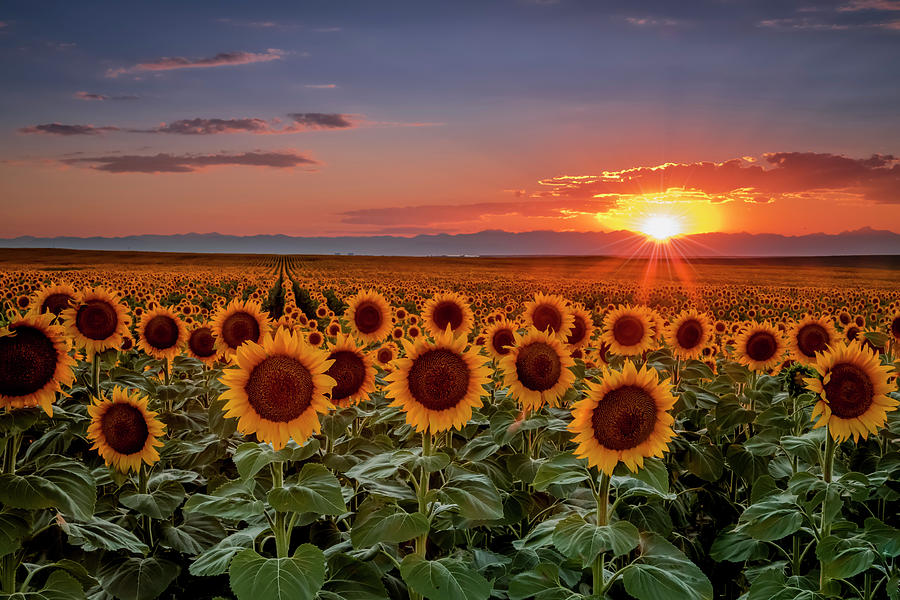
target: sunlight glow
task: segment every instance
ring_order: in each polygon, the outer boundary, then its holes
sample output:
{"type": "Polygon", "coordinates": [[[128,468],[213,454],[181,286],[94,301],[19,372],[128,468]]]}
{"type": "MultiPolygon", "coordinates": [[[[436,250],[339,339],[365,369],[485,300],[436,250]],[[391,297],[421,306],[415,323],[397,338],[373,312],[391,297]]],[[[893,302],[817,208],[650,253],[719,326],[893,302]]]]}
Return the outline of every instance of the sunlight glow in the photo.
{"type": "Polygon", "coordinates": [[[649,216],[640,223],[638,228],[640,232],[659,242],[667,241],[670,238],[683,232],[680,221],[674,216],[663,214],[655,214],[649,216]]]}

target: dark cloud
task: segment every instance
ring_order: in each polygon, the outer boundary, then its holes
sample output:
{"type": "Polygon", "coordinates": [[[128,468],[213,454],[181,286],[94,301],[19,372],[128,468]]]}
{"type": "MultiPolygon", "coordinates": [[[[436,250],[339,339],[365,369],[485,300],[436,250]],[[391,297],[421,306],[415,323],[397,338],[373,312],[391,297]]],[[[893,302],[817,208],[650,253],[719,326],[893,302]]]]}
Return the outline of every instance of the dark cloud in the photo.
{"type": "Polygon", "coordinates": [[[195,118],[175,121],[171,123],[164,124],[146,132],[191,135],[206,135],[230,133],[247,133],[266,134],[275,132],[267,121],[258,118],[226,119],[211,118],[213,119],[195,118]]]}
{"type": "Polygon", "coordinates": [[[22,134],[40,134],[66,136],[85,135],[98,135],[105,132],[118,131],[121,130],[116,127],[106,126],[96,127],[92,125],[72,125],[56,123],[50,123],[25,127],[18,130],[22,134]]]}
{"type": "Polygon", "coordinates": [[[201,58],[171,57],[163,57],[150,61],[139,63],[131,67],[107,70],[107,77],[116,77],[122,74],[152,71],[162,71],[191,68],[209,68],[225,66],[231,66],[273,61],[281,59],[286,53],[281,50],[271,48],[262,53],[246,52],[240,51],[219,53],[214,56],[201,58]]]}
{"type": "Polygon", "coordinates": [[[314,113],[292,113],[288,115],[296,124],[308,129],[333,129],[350,128],[356,125],[351,115],[336,113],[314,113]]]}
{"type": "Polygon", "coordinates": [[[159,153],[155,155],[110,155],[65,159],[59,162],[75,166],[85,166],[96,170],[114,173],[191,173],[208,167],[223,166],[242,166],[284,168],[294,168],[302,166],[313,166],[320,163],[295,151],[255,151],[239,153],[222,153],[202,155],[195,154],[177,155],[166,153],[159,153]]]}
{"type": "Polygon", "coordinates": [[[101,94],[92,93],[81,91],[79,91],[74,94],[74,98],[89,101],[103,101],[112,100],[116,101],[123,100],[136,100],[140,98],[135,95],[122,95],[112,96],[101,94]]]}

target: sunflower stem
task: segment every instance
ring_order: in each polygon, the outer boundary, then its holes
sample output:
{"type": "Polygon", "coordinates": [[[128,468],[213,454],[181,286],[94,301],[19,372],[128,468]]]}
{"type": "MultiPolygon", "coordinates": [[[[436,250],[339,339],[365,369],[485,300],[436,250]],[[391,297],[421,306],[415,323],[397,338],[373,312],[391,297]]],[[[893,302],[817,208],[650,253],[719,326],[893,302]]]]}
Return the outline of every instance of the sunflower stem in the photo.
{"type": "MultiPolygon", "coordinates": [[[[273,533],[275,538],[277,558],[288,558],[290,534],[286,527],[285,517],[285,513],[281,511],[275,511],[273,533]]],[[[273,489],[278,489],[283,487],[283,462],[277,461],[271,464],[271,469],[273,481],[273,489]]]]}
{"type": "MultiPolygon", "coordinates": [[[[429,476],[424,460],[420,472],[420,479],[417,491],[418,508],[420,513],[428,517],[426,512],[427,508],[427,501],[426,497],[429,490],[429,476]]],[[[422,433],[422,454],[423,458],[431,456],[432,436],[431,430],[427,430],[422,433]]],[[[425,557],[427,546],[428,530],[416,539],[415,550],[419,556],[425,557]]]]}
{"type": "MultiPolygon", "coordinates": [[[[609,493],[610,483],[610,476],[602,470],[600,473],[600,486],[599,491],[596,497],[597,507],[597,525],[602,527],[608,524],[609,493]]],[[[593,588],[595,596],[601,594],[605,586],[604,576],[605,560],[605,554],[601,552],[599,556],[596,558],[592,567],[593,581],[593,588]]]]}
{"type": "Polygon", "coordinates": [[[100,397],[100,360],[99,353],[95,352],[93,356],[92,369],[92,388],[91,390],[94,396],[98,398],[100,397]]]}
{"type": "MultiPolygon", "coordinates": [[[[831,433],[830,428],[826,428],[826,435],[825,450],[822,465],[822,469],[823,479],[826,484],[830,484],[832,480],[833,464],[836,445],[835,441],[831,433]]],[[[827,516],[828,490],[826,485],[826,493],[822,500],[821,515],[821,524],[819,540],[820,544],[830,533],[830,523],[827,516]]],[[[825,575],[825,565],[824,561],[820,561],[820,592],[824,593],[828,579],[825,575]]]]}

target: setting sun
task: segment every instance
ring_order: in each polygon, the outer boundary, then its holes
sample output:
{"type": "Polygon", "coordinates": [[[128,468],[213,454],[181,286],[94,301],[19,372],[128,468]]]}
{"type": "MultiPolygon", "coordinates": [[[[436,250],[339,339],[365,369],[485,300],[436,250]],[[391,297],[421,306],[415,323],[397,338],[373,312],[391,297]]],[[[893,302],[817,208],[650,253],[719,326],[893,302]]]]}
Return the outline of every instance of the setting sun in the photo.
{"type": "Polygon", "coordinates": [[[681,233],[681,225],[678,219],[670,215],[664,215],[658,214],[647,217],[639,226],[640,232],[657,241],[665,241],[672,237],[681,233]]]}

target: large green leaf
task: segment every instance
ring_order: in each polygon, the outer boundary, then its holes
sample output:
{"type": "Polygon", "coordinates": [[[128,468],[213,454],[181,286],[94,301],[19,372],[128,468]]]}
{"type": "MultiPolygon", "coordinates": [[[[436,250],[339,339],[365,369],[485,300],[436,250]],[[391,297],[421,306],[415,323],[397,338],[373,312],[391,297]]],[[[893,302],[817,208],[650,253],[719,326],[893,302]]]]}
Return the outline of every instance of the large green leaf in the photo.
{"type": "Polygon", "coordinates": [[[740,517],[736,531],[744,533],[758,540],[767,541],[773,541],[781,539],[799,530],[803,523],[802,511],[795,501],[797,496],[789,494],[777,494],[769,497],[748,507],[740,517]]]}
{"type": "Polygon", "coordinates": [[[68,542],[73,545],[82,547],[87,551],[102,549],[113,551],[122,550],[137,554],[145,554],[149,552],[149,547],[128,530],[112,522],[94,516],[90,521],[84,523],[68,522],[62,522],[61,527],[68,536],[68,542]]]}
{"type": "Polygon", "coordinates": [[[710,600],[714,597],[712,585],[704,573],[677,548],[663,538],[653,533],[642,533],[641,538],[641,555],[639,560],[633,563],[624,571],[623,580],[627,592],[640,600],[710,600]]]}
{"type": "Polygon", "coordinates": [[[146,558],[129,558],[106,563],[101,569],[98,575],[103,589],[120,600],[153,600],[163,593],[179,574],[181,568],[176,564],[166,560],[154,557],[146,558]]]}
{"type": "Polygon", "coordinates": [[[849,578],[866,570],[872,565],[876,557],[875,553],[865,541],[853,538],[849,539],[842,539],[835,536],[828,536],[820,540],[816,548],[816,556],[823,562],[825,574],[830,578],[837,579],[849,578]]]}
{"type": "Polygon", "coordinates": [[[304,465],[299,476],[286,481],[283,488],[273,488],[268,495],[268,499],[273,508],[280,511],[291,511],[299,513],[310,512],[322,515],[340,515],[347,512],[339,481],[330,471],[320,464],[310,463],[304,465]]]}
{"type": "Polygon", "coordinates": [[[754,539],[746,534],[732,531],[720,534],[713,543],[709,552],[711,558],[719,563],[725,561],[739,563],[752,559],[763,558],[767,555],[767,548],[765,543],[754,539]]]}
{"type": "Polygon", "coordinates": [[[864,537],[866,541],[870,542],[879,553],[886,557],[895,557],[900,556],[900,529],[892,527],[873,517],[865,519],[865,532],[864,537]]]}
{"type": "Polygon", "coordinates": [[[573,514],[560,521],[555,528],[552,539],[555,546],[568,558],[581,561],[583,567],[587,567],[593,563],[596,557],[602,553],[612,551],[613,556],[619,556],[627,553],[636,547],[639,542],[639,532],[637,528],[627,521],[618,521],[610,525],[600,526],[585,521],[581,516],[573,514]]]}
{"type": "Polygon", "coordinates": [[[77,579],[64,570],[55,570],[50,575],[40,591],[8,594],[0,593],[0,600],[82,600],[86,597],[81,585],[77,579]]]}
{"type": "Polygon", "coordinates": [[[720,479],[724,470],[724,458],[721,452],[716,446],[707,445],[692,444],[688,446],[688,452],[685,461],[685,465],[692,474],[706,481],[714,482],[720,479]]]}
{"type": "Polygon", "coordinates": [[[251,548],[242,551],[234,557],[229,568],[230,587],[239,600],[312,600],[323,585],[325,577],[325,560],[323,552],[311,544],[304,544],[297,549],[293,556],[284,558],[265,558],[251,548]]]}
{"type": "Polygon", "coordinates": [[[364,562],[344,554],[337,554],[328,561],[328,571],[330,576],[323,586],[318,595],[320,600],[388,600],[389,596],[382,582],[380,572],[371,562],[364,562]]]}
{"type": "Polygon", "coordinates": [[[577,458],[568,451],[557,455],[539,466],[532,482],[534,489],[538,491],[546,491],[552,485],[563,485],[580,483],[590,477],[585,467],[585,461],[577,458]]]}
{"type": "Polygon", "coordinates": [[[234,533],[226,537],[216,544],[199,555],[189,568],[191,574],[197,576],[212,576],[226,573],[233,558],[236,554],[247,548],[252,548],[255,540],[262,532],[268,530],[268,526],[254,526],[234,533]]]}
{"type": "Polygon", "coordinates": [[[440,494],[445,497],[451,503],[457,505],[460,514],[463,518],[473,520],[495,520],[503,518],[503,506],[500,494],[493,482],[485,475],[470,472],[459,469],[453,469],[452,476],[440,490],[440,494]]]}
{"type": "Polygon", "coordinates": [[[153,519],[166,519],[171,516],[184,499],[185,493],[184,487],[176,481],[166,481],[150,488],[146,494],[141,494],[134,490],[123,492],[119,497],[121,504],[153,519]]]}
{"type": "Polygon", "coordinates": [[[539,563],[534,569],[517,574],[510,579],[508,593],[510,600],[580,600],[583,596],[562,585],[559,579],[559,566],[551,563],[539,563]]]}
{"type": "Polygon", "coordinates": [[[400,567],[401,576],[411,589],[429,600],[485,600],[491,595],[492,584],[473,569],[459,561],[447,558],[431,561],[415,554],[409,554],[402,560],[400,567]]]}
{"type": "Polygon", "coordinates": [[[417,537],[427,532],[429,524],[427,518],[420,512],[408,513],[398,506],[390,505],[372,510],[358,513],[351,530],[351,540],[354,548],[363,548],[372,546],[378,543],[400,543],[417,537]]]}
{"type": "Polygon", "coordinates": [[[212,495],[202,494],[195,494],[188,498],[182,509],[186,513],[194,512],[224,519],[237,520],[248,520],[263,516],[265,509],[265,502],[256,499],[240,481],[230,481],[215,489],[212,495]]]}
{"type": "Polygon", "coordinates": [[[96,500],[96,490],[93,477],[83,464],[66,460],[41,470],[39,474],[20,475],[16,474],[0,474],[0,502],[10,508],[32,509],[55,508],[66,515],[81,520],[87,520],[91,518],[96,500]]]}
{"type": "Polygon", "coordinates": [[[276,452],[270,444],[249,442],[242,444],[236,449],[232,458],[242,479],[248,479],[254,476],[265,467],[274,462],[300,461],[306,459],[318,450],[319,444],[317,438],[313,438],[302,447],[292,440],[283,448],[276,452]]]}
{"type": "Polygon", "coordinates": [[[747,595],[747,600],[824,600],[825,596],[818,593],[819,585],[814,579],[805,577],[793,577],[786,578],[783,572],[779,569],[769,569],[754,579],[747,595]]]}
{"type": "Polygon", "coordinates": [[[29,513],[16,511],[17,512],[6,512],[0,513],[0,558],[17,550],[21,545],[22,538],[30,532],[31,526],[31,518],[29,513]]]}
{"type": "Polygon", "coordinates": [[[159,543],[165,547],[174,549],[188,555],[197,555],[221,541],[225,536],[225,531],[217,518],[204,515],[188,513],[185,517],[184,522],[177,526],[169,521],[162,523],[162,538],[159,543]]]}

